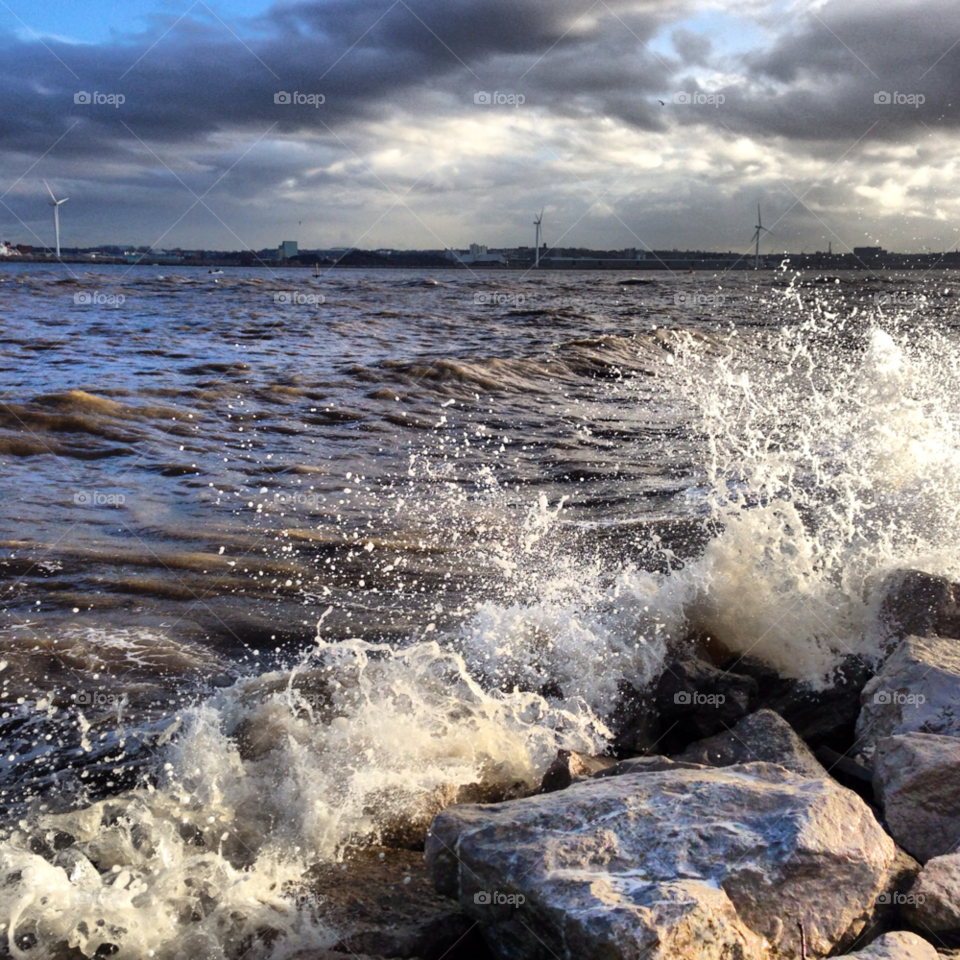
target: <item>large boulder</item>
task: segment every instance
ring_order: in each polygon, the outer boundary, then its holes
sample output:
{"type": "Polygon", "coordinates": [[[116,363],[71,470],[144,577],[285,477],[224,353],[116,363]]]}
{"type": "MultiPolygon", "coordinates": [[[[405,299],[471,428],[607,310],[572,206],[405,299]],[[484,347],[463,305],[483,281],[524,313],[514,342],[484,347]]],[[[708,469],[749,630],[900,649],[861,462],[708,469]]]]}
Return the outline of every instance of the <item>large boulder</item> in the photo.
{"type": "Polygon", "coordinates": [[[873,913],[895,860],[895,847],[861,799],[828,778],[803,776],[775,764],[751,763],[717,769],[683,763],[648,772],[605,776],[554,793],[496,805],[451,807],[434,818],[425,855],[438,892],[457,898],[465,912],[478,923],[495,953],[502,957],[601,956],[605,959],[690,956],[751,959],[763,955],[753,934],[766,938],[777,957],[796,958],[801,954],[796,920],[803,921],[812,955],[821,955],[851,943],[873,913]]]}
{"type": "Polygon", "coordinates": [[[938,960],[937,950],[927,941],[913,933],[905,931],[896,931],[882,935],[865,949],[849,955],[858,960],[938,960]]]}
{"type": "Polygon", "coordinates": [[[655,702],[663,731],[660,748],[667,754],[682,749],[692,741],[700,739],[732,725],[751,711],[758,695],[758,684],[752,677],[721,670],[704,660],[691,659],[680,661],[673,661],[667,664],[657,684],[655,702]]]}
{"type": "Polygon", "coordinates": [[[750,656],[739,656],[725,663],[725,669],[740,674],[748,675],[756,680],[760,690],[758,706],[772,710],[782,716],[809,746],[816,748],[824,744],[844,754],[854,741],[856,723],[860,710],[860,693],[874,672],[869,665],[860,655],[847,655],[830,677],[830,682],[822,689],[814,689],[809,684],[793,678],[782,677],[766,663],[750,656]]]}
{"type": "Polygon", "coordinates": [[[903,917],[911,926],[940,935],[960,936],[960,853],[931,858],[923,868],[902,909],[903,917]]]}
{"type": "Polygon", "coordinates": [[[882,738],[914,731],[960,737],[960,641],[945,638],[910,636],[904,640],[887,660],[878,674],[867,683],[861,695],[861,712],[857,724],[857,735],[861,750],[866,752],[882,738]]]}
{"type": "Polygon", "coordinates": [[[904,849],[923,863],[931,859],[954,851],[960,838],[960,739],[932,734],[909,733],[882,739],[877,746],[874,762],[874,792],[883,809],[885,824],[890,833],[904,849]]]}
{"type": "Polygon", "coordinates": [[[762,709],[741,720],[729,730],[692,744],[672,759],[716,767],[722,767],[758,761],[776,763],[798,774],[815,777],[824,777],[828,773],[789,724],[777,713],[768,709],[762,709]]]}
{"type": "Polygon", "coordinates": [[[925,636],[960,637],[960,586],[943,577],[916,570],[901,570],[891,572],[881,584],[878,617],[884,639],[899,641],[910,635],[925,636]]]}

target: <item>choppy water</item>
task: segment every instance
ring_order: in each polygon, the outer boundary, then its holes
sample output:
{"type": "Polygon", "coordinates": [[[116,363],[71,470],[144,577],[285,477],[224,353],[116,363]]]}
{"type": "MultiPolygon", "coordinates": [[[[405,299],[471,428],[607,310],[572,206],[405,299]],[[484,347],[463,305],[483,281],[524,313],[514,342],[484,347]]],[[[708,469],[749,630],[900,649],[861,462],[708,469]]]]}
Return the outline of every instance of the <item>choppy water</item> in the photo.
{"type": "Polygon", "coordinates": [[[602,751],[619,688],[653,683],[668,649],[706,638],[717,648],[762,656],[784,672],[822,685],[843,654],[878,650],[872,603],[879,576],[902,563],[960,574],[955,532],[960,518],[960,391],[955,276],[943,273],[801,279],[785,272],[730,276],[648,274],[553,274],[342,271],[327,274],[103,268],[86,275],[23,265],[0,271],[0,468],[3,480],[0,574],[4,752],[0,789],[9,816],[0,853],[0,914],[18,957],[66,943],[88,956],[110,943],[119,957],[238,956],[280,956],[333,937],[320,909],[305,909],[290,893],[310,866],[368,842],[415,844],[435,810],[460,797],[494,797],[532,788],[560,745],[602,751]]]}

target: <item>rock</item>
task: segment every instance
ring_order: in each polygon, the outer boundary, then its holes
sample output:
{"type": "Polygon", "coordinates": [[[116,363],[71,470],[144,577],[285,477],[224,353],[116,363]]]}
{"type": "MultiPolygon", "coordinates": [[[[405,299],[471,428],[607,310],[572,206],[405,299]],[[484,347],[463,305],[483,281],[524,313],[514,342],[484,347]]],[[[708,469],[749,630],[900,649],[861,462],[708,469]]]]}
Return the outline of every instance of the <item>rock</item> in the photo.
{"type": "Polygon", "coordinates": [[[960,837],[960,739],[932,734],[909,733],[882,739],[877,746],[874,767],[874,792],[883,809],[885,823],[889,832],[905,850],[924,863],[932,858],[953,852],[960,837]]]}
{"type": "Polygon", "coordinates": [[[742,719],[730,730],[692,744],[672,759],[716,767],[727,767],[735,764],[759,761],[776,763],[798,774],[815,777],[825,777],[827,772],[792,728],[780,715],[768,709],[762,709],[742,719]]]}
{"type": "Polygon", "coordinates": [[[756,679],[761,691],[758,706],[770,709],[781,715],[807,744],[814,748],[824,744],[844,754],[854,742],[856,722],[860,712],[860,693],[874,672],[863,658],[856,655],[848,655],[834,673],[830,686],[823,690],[813,690],[809,685],[794,679],[782,678],[769,666],[751,657],[741,657],[727,662],[726,669],[749,675],[756,679]]]}
{"type": "Polygon", "coordinates": [[[659,756],[642,757],[628,758],[594,774],[594,779],[627,774],[653,772],[671,769],[700,769],[702,764],[675,761],[667,757],[659,756]]]}
{"type": "Polygon", "coordinates": [[[310,886],[320,901],[319,913],[323,923],[340,937],[333,956],[340,960],[353,955],[426,960],[479,960],[490,957],[474,924],[455,904],[437,897],[421,855],[385,848],[359,848],[350,852],[343,863],[318,864],[310,871],[310,886]]]}
{"type": "Polygon", "coordinates": [[[913,933],[905,931],[895,931],[883,935],[865,949],[850,955],[859,960],[938,960],[938,954],[935,948],[927,941],[913,933]]]}
{"type": "Polygon", "coordinates": [[[896,858],[888,876],[884,890],[878,895],[873,913],[856,941],[850,945],[851,953],[868,945],[883,933],[901,929],[905,925],[901,916],[901,908],[906,903],[911,889],[922,866],[901,848],[896,847],[896,858]]]}
{"type": "Polygon", "coordinates": [[[910,635],[960,638],[960,585],[952,583],[945,578],[916,570],[897,570],[887,576],[881,586],[879,617],[881,629],[886,637],[898,642],[910,635]]]}
{"type": "Polygon", "coordinates": [[[838,752],[825,745],[821,745],[815,752],[815,757],[824,767],[830,775],[844,786],[855,791],[867,802],[871,804],[875,801],[872,783],[872,770],[852,758],[838,752]]]}
{"type": "Polygon", "coordinates": [[[721,670],[703,660],[691,659],[668,663],[657,685],[655,700],[663,733],[659,748],[665,753],[672,753],[682,749],[692,741],[701,739],[733,724],[751,711],[757,697],[759,687],[753,678],[721,670]]]}
{"type": "Polygon", "coordinates": [[[906,903],[902,908],[903,917],[911,927],[937,934],[960,935],[960,852],[931,858],[921,871],[906,903]]]}
{"type": "Polygon", "coordinates": [[[620,754],[637,755],[656,752],[660,736],[660,716],[652,695],[639,691],[631,684],[622,680],[619,685],[617,706],[609,723],[615,734],[613,742],[614,747],[620,754]]]}
{"type": "Polygon", "coordinates": [[[799,957],[798,919],[803,920],[812,955],[822,955],[851,943],[871,915],[895,860],[895,847],[861,799],[829,779],[801,776],[775,764],[751,763],[717,769],[679,764],[655,771],[594,778],[559,792],[496,805],[451,807],[435,818],[426,845],[426,859],[438,892],[457,898],[465,912],[482,926],[485,938],[499,957],[547,958],[551,955],[606,958],[740,957],[749,960],[762,955],[751,932],[769,939],[779,957],[799,957]]]}
{"type": "Polygon", "coordinates": [[[857,725],[857,737],[865,753],[882,738],[914,731],[960,737],[960,643],[952,639],[910,636],[902,642],[887,660],[878,674],[864,687],[861,699],[862,709],[857,725]]]}
{"type": "Polygon", "coordinates": [[[591,777],[605,769],[615,765],[616,761],[610,758],[591,756],[564,749],[559,751],[557,759],[549,766],[541,781],[540,792],[547,793],[566,788],[577,780],[591,777]]]}

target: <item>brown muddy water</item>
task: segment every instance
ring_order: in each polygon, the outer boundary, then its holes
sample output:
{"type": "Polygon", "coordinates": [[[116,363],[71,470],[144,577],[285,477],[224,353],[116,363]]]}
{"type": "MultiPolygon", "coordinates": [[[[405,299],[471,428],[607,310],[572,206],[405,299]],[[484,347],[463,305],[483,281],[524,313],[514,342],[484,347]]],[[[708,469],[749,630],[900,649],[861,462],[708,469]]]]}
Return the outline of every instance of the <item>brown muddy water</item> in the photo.
{"type": "Polygon", "coordinates": [[[960,378],[953,274],[797,276],[787,270],[725,275],[578,273],[336,271],[315,279],[304,272],[102,267],[93,272],[0,266],[0,624],[3,839],[0,856],[16,943],[137,957],[239,957],[267,923],[275,933],[247,956],[277,956],[336,939],[316,896],[308,909],[290,893],[310,870],[339,863],[350,849],[387,841],[408,847],[445,802],[534,785],[560,746],[603,751],[620,689],[654,683],[666,652],[706,633],[732,651],[752,651],[787,673],[820,684],[845,652],[873,652],[871,587],[887,569],[910,562],[957,576],[960,378]]]}

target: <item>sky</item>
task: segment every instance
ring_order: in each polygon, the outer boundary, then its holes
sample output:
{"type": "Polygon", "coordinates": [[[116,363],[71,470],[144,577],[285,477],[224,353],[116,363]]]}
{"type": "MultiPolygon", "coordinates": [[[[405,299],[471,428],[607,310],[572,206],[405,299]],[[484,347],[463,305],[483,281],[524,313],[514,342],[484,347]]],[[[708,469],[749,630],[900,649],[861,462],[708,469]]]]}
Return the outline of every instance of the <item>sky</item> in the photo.
{"type": "Polygon", "coordinates": [[[428,249],[533,245],[535,216],[543,209],[543,237],[551,247],[748,250],[762,209],[763,252],[846,251],[863,244],[910,252],[955,250],[960,242],[957,148],[960,144],[960,5],[953,0],[712,0],[60,0],[0,0],[0,79],[7,93],[0,115],[0,236],[15,243],[53,245],[53,218],[44,179],[61,198],[61,242],[65,247],[113,243],[164,248],[259,249],[293,238],[303,249],[336,247],[428,249]]]}

